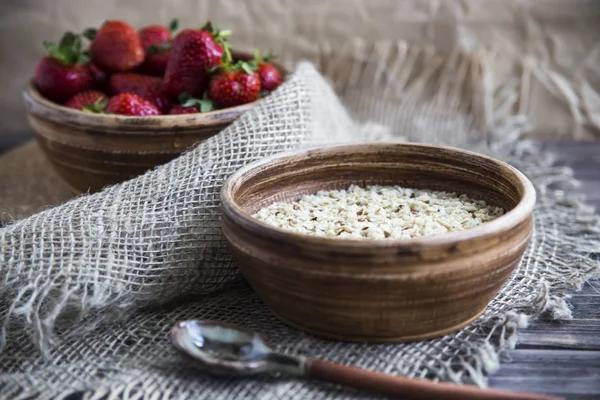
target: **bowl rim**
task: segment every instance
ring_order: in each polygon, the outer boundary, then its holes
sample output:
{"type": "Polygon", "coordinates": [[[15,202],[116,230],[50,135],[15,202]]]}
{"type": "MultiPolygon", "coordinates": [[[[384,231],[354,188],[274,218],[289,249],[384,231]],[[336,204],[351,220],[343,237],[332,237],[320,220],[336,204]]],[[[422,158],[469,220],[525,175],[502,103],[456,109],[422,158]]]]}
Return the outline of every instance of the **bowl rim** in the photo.
{"type": "Polygon", "coordinates": [[[278,153],[246,165],[235,172],[224,183],[220,192],[221,207],[223,214],[235,220],[236,223],[255,232],[266,232],[273,238],[280,239],[286,242],[305,243],[315,246],[324,246],[341,249],[408,248],[431,246],[446,246],[490,235],[509,230],[526,220],[533,213],[536,203],[536,190],[531,181],[519,170],[505,162],[489,156],[471,151],[449,146],[408,142],[354,142],[350,143],[327,145],[278,153]],[[518,180],[523,189],[523,194],[516,206],[501,216],[493,220],[465,230],[407,239],[343,239],[297,233],[276,227],[254,218],[233,201],[232,193],[234,184],[245,174],[257,168],[293,157],[308,156],[343,151],[359,151],[366,146],[371,147],[392,147],[401,146],[417,148],[427,148],[444,150],[487,160],[511,172],[518,180]]]}

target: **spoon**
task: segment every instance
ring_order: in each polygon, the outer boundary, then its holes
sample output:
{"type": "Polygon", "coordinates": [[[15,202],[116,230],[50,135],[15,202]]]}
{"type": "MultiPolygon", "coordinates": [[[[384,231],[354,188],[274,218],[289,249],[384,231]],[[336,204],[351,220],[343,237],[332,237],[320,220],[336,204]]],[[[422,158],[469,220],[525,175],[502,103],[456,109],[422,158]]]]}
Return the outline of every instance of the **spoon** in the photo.
{"type": "Polygon", "coordinates": [[[439,400],[459,399],[464,400],[556,400],[560,398],[544,395],[512,392],[493,389],[483,389],[472,386],[447,383],[438,383],[431,381],[388,375],[317,359],[313,359],[301,356],[293,356],[275,352],[259,334],[237,326],[211,321],[190,320],[178,322],[171,331],[171,340],[174,347],[187,357],[192,359],[197,367],[215,375],[240,377],[268,373],[281,373],[291,376],[312,378],[385,395],[410,399],[439,400]]]}

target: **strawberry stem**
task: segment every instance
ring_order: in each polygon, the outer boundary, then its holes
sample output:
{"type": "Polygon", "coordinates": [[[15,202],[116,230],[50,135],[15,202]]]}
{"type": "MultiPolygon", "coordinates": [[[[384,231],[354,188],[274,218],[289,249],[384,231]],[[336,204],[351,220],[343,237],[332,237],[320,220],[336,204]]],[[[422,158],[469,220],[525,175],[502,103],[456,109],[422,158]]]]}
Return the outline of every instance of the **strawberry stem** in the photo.
{"type": "Polygon", "coordinates": [[[257,69],[259,64],[263,62],[270,62],[273,57],[273,55],[271,51],[265,57],[261,58],[260,55],[260,50],[257,48],[255,48],[254,53],[254,57],[252,60],[248,61],[248,63],[257,69]]]}
{"type": "Polygon", "coordinates": [[[224,53],[225,58],[223,61],[227,63],[231,63],[233,61],[232,56],[230,51],[230,47],[228,43],[223,43],[224,53]]]}

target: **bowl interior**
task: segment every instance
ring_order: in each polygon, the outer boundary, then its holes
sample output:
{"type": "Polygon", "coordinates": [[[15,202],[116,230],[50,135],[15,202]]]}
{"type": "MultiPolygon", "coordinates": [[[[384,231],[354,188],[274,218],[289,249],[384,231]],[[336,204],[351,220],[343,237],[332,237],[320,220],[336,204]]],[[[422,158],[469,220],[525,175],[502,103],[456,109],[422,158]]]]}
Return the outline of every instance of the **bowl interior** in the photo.
{"type": "Polygon", "coordinates": [[[240,172],[232,187],[232,201],[247,214],[252,214],[261,208],[277,201],[294,201],[303,195],[326,189],[345,189],[351,184],[362,186],[375,184],[382,185],[399,185],[411,188],[441,190],[464,194],[503,208],[507,212],[515,208],[523,198],[526,189],[520,173],[504,163],[461,150],[441,147],[406,144],[387,144],[337,147],[305,152],[289,156],[277,157],[240,172]]]}

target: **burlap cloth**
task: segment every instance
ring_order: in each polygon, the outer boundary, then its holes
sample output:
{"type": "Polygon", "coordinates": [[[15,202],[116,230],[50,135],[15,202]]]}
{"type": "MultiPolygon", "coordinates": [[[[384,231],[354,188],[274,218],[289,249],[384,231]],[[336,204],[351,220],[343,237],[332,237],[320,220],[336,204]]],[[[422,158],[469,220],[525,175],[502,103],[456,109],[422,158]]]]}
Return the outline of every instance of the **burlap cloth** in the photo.
{"type": "Polygon", "coordinates": [[[573,181],[569,170],[552,166],[552,157],[540,153],[532,143],[517,140],[527,122],[518,116],[497,118],[496,95],[489,87],[491,57],[488,53],[442,54],[398,43],[359,44],[343,57],[323,58],[317,68],[330,80],[329,84],[311,63],[299,63],[291,80],[221,133],[202,143],[179,158],[140,177],[89,196],[83,196],[0,229],[0,315],[1,321],[0,395],[4,398],[60,398],[79,391],[87,398],[197,398],[201,399],[234,398],[361,398],[369,396],[334,386],[300,380],[261,378],[230,381],[203,375],[182,362],[169,343],[168,332],[178,319],[203,318],[233,322],[265,333],[279,351],[312,355],[387,373],[483,385],[486,375],[496,370],[501,351],[515,345],[517,329],[526,327],[528,319],[543,315],[558,318],[570,317],[565,291],[598,274],[598,264],[589,257],[600,245],[600,222],[590,209],[564,191],[573,181]],[[321,340],[288,327],[274,318],[239,276],[219,229],[219,190],[224,180],[241,166],[274,153],[313,145],[362,140],[413,140],[467,147],[506,160],[529,176],[539,193],[533,238],[519,267],[479,320],[460,331],[436,339],[402,344],[372,345],[321,340]]]}

